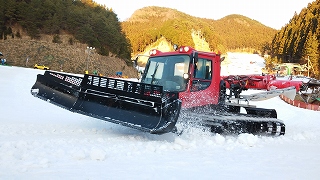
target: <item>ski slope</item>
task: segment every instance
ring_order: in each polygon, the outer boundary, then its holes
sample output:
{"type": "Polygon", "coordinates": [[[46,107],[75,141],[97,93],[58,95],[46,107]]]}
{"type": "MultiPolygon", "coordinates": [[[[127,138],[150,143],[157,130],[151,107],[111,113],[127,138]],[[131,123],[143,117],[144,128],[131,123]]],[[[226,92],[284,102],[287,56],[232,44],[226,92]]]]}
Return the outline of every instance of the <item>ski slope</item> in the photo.
{"type": "Polygon", "coordinates": [[[256,74],[260,74],[262,73],[262,69],[265,65],[264,62],[265,60],[258,54],[237,53],[235,52],[228,52],[225,59],[222,63],[221,70],[221,75],[239,75],[256,74]]]}
{"type": "Polygon", "coordinates": [[[139,179],[292,179],[319,179],[320,173],[320,112],[302,109],[288,105],[277,97],[261,102],[254,102],[258,107],[275,108],[278,113],[278,118],[284,121],[286,125],[286,135],[279,137],[262,137],[249,134],[241,134],[237,136],[223,136],[202,131],[195,128],[189,128],[180,137],[174,134],[156,135],[149,134],[125,127],[78,114],[73,113],[34,97],[30,94],[30,90],[36,79],[36,75],[45,71],[24,68],[0,66],[0,179],[139,179]]]}

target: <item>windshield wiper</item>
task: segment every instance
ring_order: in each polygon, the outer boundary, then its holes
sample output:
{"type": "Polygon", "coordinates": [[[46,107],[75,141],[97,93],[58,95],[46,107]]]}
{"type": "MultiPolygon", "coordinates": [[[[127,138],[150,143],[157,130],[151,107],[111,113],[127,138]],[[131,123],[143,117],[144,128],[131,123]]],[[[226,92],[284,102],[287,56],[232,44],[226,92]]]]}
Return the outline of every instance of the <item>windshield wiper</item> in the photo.
{"type": "Polygon", "coordinates": [[[155,78],[155,75],[159,66],[159,64],[157,61],[156,66],[154,72],[151,76],[152,77],[151,82],[152,85],[155,78]]]}

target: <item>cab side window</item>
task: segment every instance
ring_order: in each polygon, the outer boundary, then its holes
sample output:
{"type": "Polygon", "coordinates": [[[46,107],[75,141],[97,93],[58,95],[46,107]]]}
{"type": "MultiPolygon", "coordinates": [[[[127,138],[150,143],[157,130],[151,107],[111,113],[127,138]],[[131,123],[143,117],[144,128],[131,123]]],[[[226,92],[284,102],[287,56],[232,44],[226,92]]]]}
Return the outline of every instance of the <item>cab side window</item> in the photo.
{"type": "Polygon", "coordinates": [[[194,79],[192,83],[192,86],[191,91],[197,91],[206,89],[211,84],[212,72],[212,62],[209,60],[199,58],[194,70],[194,79]]]}
{"type": "Polygon", "coordinates": [[[212,74],[212,68],[211,61],[204,59],[199,59],[197,63],[196,64],[194,76],[194,78],[200,79],[211,80],[212,74]]]}

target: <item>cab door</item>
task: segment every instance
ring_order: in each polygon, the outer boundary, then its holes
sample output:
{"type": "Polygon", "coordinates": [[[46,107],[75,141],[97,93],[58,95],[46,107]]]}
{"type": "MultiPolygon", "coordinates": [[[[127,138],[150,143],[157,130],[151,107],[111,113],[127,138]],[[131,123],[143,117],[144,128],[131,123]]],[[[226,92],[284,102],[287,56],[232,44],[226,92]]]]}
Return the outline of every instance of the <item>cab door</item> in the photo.
{"type": "Polygon", "coordinates": [[[204,58],[199,57],[197,62],[191,66],[190,71],[191,69],[191,76],[189,81],[189,85],[187,90],[185,93],[181,93],[182,105],[182,107],[186,108],[190,108],[200,106],[204,106],[210,104],[217,104],[218,100],[217,93],[213,90],[217,88],[213,80],[218,79],[216,78],[220,79],[220,77],[215,77],[214,74],[214,67],[213,63],[216,63],[211,60],[211,59],[202,57],[204,58]]]}

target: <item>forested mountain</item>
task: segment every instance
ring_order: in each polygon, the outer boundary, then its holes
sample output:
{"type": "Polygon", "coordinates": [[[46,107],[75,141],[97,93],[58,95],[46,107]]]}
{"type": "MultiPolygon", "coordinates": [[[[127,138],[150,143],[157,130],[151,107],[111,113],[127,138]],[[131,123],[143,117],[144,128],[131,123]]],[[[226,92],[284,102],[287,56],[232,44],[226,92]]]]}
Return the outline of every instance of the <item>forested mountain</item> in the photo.
{"type": "Polygon", "coordinates": [[[256,21],[240,15],[230,15],[218,20],[207,19],[194,17],[170,8],[157,7],[151,6],[153,7],[146,7],[138,10],[126,21],[122,23],[123,29],[131,42],[133,53],[138,53],[143,51],[150,43],[154,42],[163,36],[169,41],[176,44],[194,46],[191,35],[191,32],[198,32],[209,44],[211,50],[225,52],[230,50],[248,48],[254,49],[258,51],[265,43],[270,42],[277,31],[274,29],[267,27],[256,21]]]}
{"type": "Polygon", "coordinates": [[[320,49],[320,30],[319,26],[320,18],[320,0],[317,0],[312,3],[308,4],[307,8],[302,9],[302,10],[299,14],[295,13],[291,20],[276,34],[272,42],[271,47],[271,52],[274,59],[273,61],[286,62],[305,64],[309,56],[312,67],[311,71],[315,77],[320,77],[320,63],[319,59],[320,49]]]}
{"type": "Polygon", "coordinates": [[[66,33],[71,35],[75,38],[70,38],[69,42],[71,44],[77,41],[97,48],[99,54],[106,55],[110,53],[124,59],[130,59],[131,53],[135,54],[142,51],[151,43],[163,37],[174,44],[194,46],[191,34],[191,32],[196,32],[204,39],[208,42],[211,50],[224,52],[234,49],[251,48],[257,50],[266,42],[270,42],[276,30],[267,27],[256,21],[240,15],[231,15],[216,21],[202,18],[197,18],[170,8],[154,7],[148,7],[137,10],[128,21],[120,23],[116,15],[112,10],[97,4],[91,0],[0,0],[0,29],[1,39],[14,38],[21,38],[25,32],[32,38],[36,40],[40,38],[42,34],[54,35],[54,42],[59,43],[60,33],[66,33]]]}
{"type": "MultiPolygon", "coordinates": [[[[14,40],[21,40],[22,44],[29,44],[30,48],[25,48],[23,53],[10,53],[20,59],[12,60],[19,65],[23,64],[27,56],[39,61],[50,59],[53,67],[60,67],[63,63],[57,63],[54,58],[71,59],[81,62],[71,66],[77,72],[81,72],[86,61],[84,57],[79,58],[83,52],[76,50],[77,58],[73,57],[62,57],[61,54],[69,55],[63,53],[51,52],[50,48],[46,48],[41,44],[30,42],[24,43],[25,36],[34,41],[43,40],[43,36],[50,36],[52,43],[59,45],[63,42],[64,49],[73,49],[65,46],[76,44],[81,49],[85,46],[91,46],[96,48],[96,52],[101,55],[108,55],[126,60],[127,64],[131,63],[131,56],[144,51],[146,47],[163,37],[172,44],[195,46],[191,33],[196,34],[208,43],[211,51],[219,51],[223,53],[229,51],[249,49],[263,53],[268,52],[272,58],[269,62],[296,62],[302,64],[306,63],[306,59],[309,57],[315,77],[320,75],[319,59],[320,47],[320,30],[318,26],[320,19],[320,0],[312,2],[298,14],[296,13],[289,22],[280,31],[267,27],[255,20],[239,15],[230,15],[218,20],[199,18],[180,12],[174,9],[150,6],[137,10],[127,21],[119,22],[116,14],[110,9],[96,3],[92,0],[0,0],[0,39],[6,51],[16,48],[14,40]],[[43,57],[38,56],[43,53],[43,57]]],[[[52,45],[48,45],[53,49],[57,48],[52,45]]],[[[109,63],[103,61],[100,63],[109,63]]]]}
{"type": "Polygon", "coordinates": [[[211,22],[215,32],[221,37],[225,38],[225,46],[229,49],[246,48],[244,47],[253,48],[257,50],[261,50],[261,47],[266,43],[271,41],[277,31],[277,30],[266,26],[257,21],[241,15],[230,15],[216,21],[211,22]]]}
{"type": "Polygon", "coordinates": [[[21,38],[24,32],[33,39],[40,39],[41,35],[44,34],[56,35],[54,41],[59,44],[59,33],[66,32],[71,35],[76,39],[70,38],[69,42],[72,44],[75,40],[80,42],[96,48],[99,54],[106,55],[113,54],[120,58],[130,60],[131,46],[128,40],[123,32],[119,21],[116,14],[112,10],[97,4],[91,0],[0,0],[0,39],[15,38],[21,38]]]}

